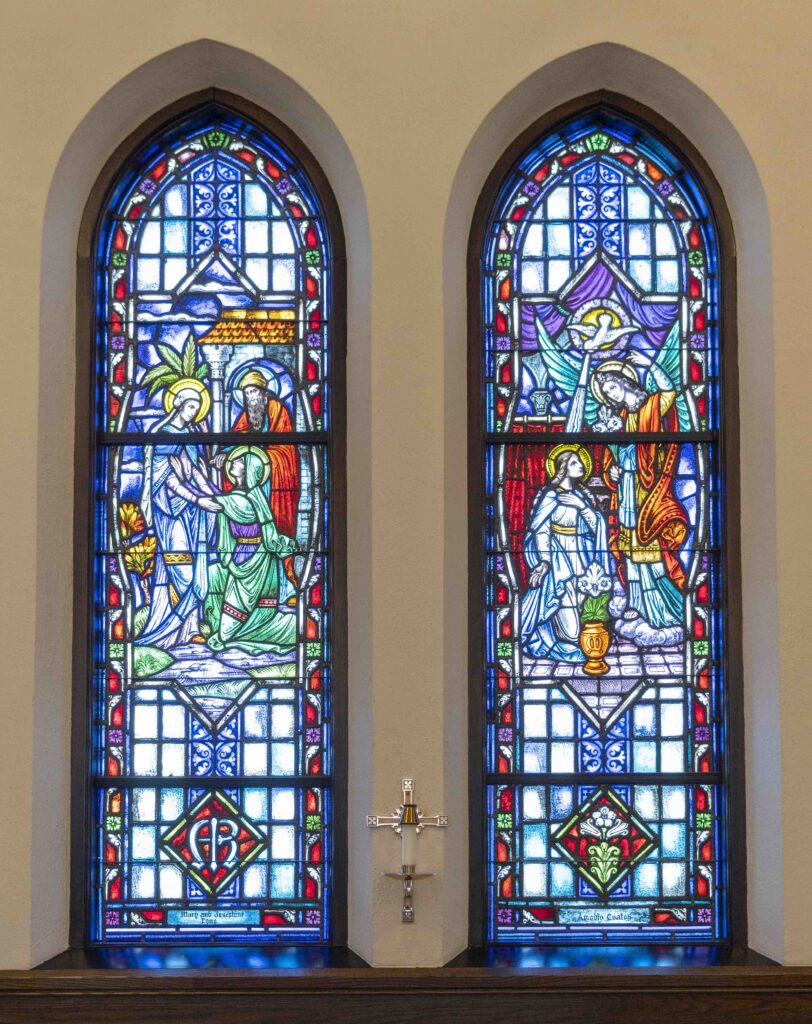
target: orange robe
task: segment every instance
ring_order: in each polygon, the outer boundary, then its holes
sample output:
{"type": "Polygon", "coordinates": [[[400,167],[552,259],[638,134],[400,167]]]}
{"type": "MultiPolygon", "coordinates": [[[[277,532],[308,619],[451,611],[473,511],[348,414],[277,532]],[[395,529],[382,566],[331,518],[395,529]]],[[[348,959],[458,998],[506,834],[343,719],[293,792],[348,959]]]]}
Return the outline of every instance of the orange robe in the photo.
{"type": "MultiPolygon", "coordinates": [[[[277,528],[281,533],[296,538],[296,518],[300,493],[300,471],[298,450],[294,445],[267,445],[266,450],[271,465],[270,488],[270,507],[277,528]]],[[[270,397],[267,403],[266,421],[262,429],[268,432],[290,432],[292,428],[290,415],[284,404],[276,398],[270,397]]],[[[244,409],[232,429],[237,432],[251,432],[247,413],[244,409]]]]}
{"type": "MultiPolygon", "coordinates": [[[[688,533],[688,520],[686,512],[673,493],[673,477],[679,459],[679,445],[675,443],[661,444],[648,442],[636,444],[637,469],[636,475],[637,509],[636,537],[630,553],[624,540],[618,518],[617,484],[609,477],[608,470],[615,461],[607,448],[604,460],[604,480],[613,492],[610,508],[609,546],[619,563],[619,574],[625,585],[624,557],[650,562],[644,549],[659,548],[658,560],[662,561],[668,576],[681,591],[685,586],[685,572],[678,555],[688,533]]],[[[621,415],[626,422],[626,429],[649,433],[674,432],[678,429],[677,413],[672,401],[666,410],[662,409],[663,393],[657,392],[646,399],[636,414],[636,423],[630,423],[628,410],[622,410],[621,415]]]]}

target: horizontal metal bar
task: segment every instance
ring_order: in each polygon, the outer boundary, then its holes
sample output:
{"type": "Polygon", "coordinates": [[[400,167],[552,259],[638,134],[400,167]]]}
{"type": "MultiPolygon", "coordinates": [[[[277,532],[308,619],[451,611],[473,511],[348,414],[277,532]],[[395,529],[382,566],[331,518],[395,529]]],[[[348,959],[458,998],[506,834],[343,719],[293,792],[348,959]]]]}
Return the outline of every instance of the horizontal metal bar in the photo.
{"type": "Polygon", "coordinates": [[[585,433],[581,432],[545,432],[527,433],[487,432],[484,437],[484,443],[488,445],[532,445],[570,443],[576,442],[583,445],[596,444],[673,443],[712,443],[718,441],[718,433],[708,431],[664,432],[630,432],[585,433]]]}
{"type": "Polygon", "coordinates": [[[329,788],[334,784],[331,776],[317,775],[312,776],[300,775],[283,777],[275,776],[131,776],[112,777],[96,775],[92,780],[94,788],[106,789],[129,788],[166,788],[182,786],[221,788],[245,787],[260,788],[329,788]]]}
{"type": "Polygon", "coordinates": [[[205,444],[232,445],[249,444],[280,445],[317,444],[327,445],[330,441],[330,432],[324,431],[278,433],[264,432],[243,432],[228,431],[224,432],[156,433],[138,432],[129,433],[121,432],[108,432],[97,435],[98,446],[153,445],[186,445],[190,446],[205,444]]]}
{"type": "Polygon", "coordinates": [[[506,784],[511,785],[586,785],[590,784],[637,785],[655,784],[676,785],[720,784],[723,780],[722,773],[626,773],[620,774],[606,773],[495,773],[488,772],[485,776],[486,785],[506,784]]]}

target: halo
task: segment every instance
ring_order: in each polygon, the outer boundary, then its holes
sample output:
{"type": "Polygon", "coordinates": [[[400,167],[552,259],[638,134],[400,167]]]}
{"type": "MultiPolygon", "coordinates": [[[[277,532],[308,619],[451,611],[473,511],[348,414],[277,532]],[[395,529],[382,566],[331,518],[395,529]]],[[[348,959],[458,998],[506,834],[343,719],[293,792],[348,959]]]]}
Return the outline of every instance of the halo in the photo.
{"type": "Polygon", "coordinates": [[[555,467],[555,461],[558,455],[565,451],[570,451],[578,456],[584,468],[584,480],[588,479],[592,474],[593,462],[591,455],[583,446],[575,442],[557,444],[549,453],[546,460],[546,467],[549,479],[554,478],[556,470],[555,467]]]}
{"type": "MultiPolygon", "coordinates": [[[[265,379],[265,388],[275,394],[279,388],[279,384],[274,373],[264,366],[252,362],[248,365],[244,364],[235,371],[231,377],[232,382],[241,379],[250,370],[256,371],[265,379]]],[[[239,407],[244,407],[245,402],[244,397],[244,389],[233,384],[231,388],[231,394],[233,399],[239,407]]]]}
{"type": "Polygon", "coordinates": [[[200,423],[210,411],[211,399],[208,390],[202,382],[195,378],[180,378],[167,387],[164,396],[164,408],[167,413],[171,413],[174,407],[174,402],[178,393],[183,390],[192,390],[198,393],[200,401],[200,409],[195,418],[195,422],[200,423]]]}
{"type": "Polygon", "coordinates": [[[259,485],[262,486],[269,480],[271,472],[271,466],[269,458],[265,450],[261,447],[249,445],[240,445],[229,452],[224,465],[224,472],[227,478],[232,484],[236,484],[236,481],[232,475],[231,470],[232,463],[237,459],[249,453],[253,454],[260,458],[263,464],[263,475],[259,485]]]}
{"type": "Polygon", "coordinates": [[[636,372],[630,364],[619,360],[608,360],[597,366],[590,379],[590,390],[597,401],[601,404],[608,404],[605,396],[600,386],[598,379],[598,374],[602,372],[612,372],[623,375],[632,383],[639,387],[640,382],[636,372]]]}

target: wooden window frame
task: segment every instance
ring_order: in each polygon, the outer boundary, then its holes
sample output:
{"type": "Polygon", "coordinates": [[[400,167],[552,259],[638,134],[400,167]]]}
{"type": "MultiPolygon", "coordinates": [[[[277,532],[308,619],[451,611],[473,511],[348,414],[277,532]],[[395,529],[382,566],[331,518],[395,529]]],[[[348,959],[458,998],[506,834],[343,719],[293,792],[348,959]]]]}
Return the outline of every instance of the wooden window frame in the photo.
{"type": "Polygon", "coordinates": [[[95,364],[96,286],[95,266],[98,234],[114,183],[133,156],[154,137],[195,115],[220,111],[240,116],[284,145],[310,178],[323,209],[329,240],[333,276],[329,312],[331,325],[329,386],[332,417],[328,429],[328,488],[331,498],[330,535],[332,570],[328,585],[327,606],[331,612],[331,718],[340,726],[332,732],[332,790],[331,947],[345,947],[347,934],[347,717],[346,480],[346,254],[344,232],[338,204],[328,179],[312,152],[288,126],[264,109],[232,93],[212,88],[190,94],[156,112],[125,138],[108,159],[94,185],[85,206],[78,238],[76,288],[76,401],[74,469],[74,579],[70,878],[70,949],[90,947],[92,782],[91,769],[93,686],[93,513],[97,425],[95,364]]]}
{"type": "Polygon", "coordinates": [[[720,406],[719,446],[723,496],[722,521],[723,544],[722,563],[725,729],[723,784],[726,810],[724,824],[727,878],[728,941],[724,944],[738,950],[747,948],[745,800],[740,525],[740,486],[736,301],[736,249],[732,223],[722,190],[706,161],[689,140],[655,111],[618,93],[600,89],[564,103],[540,117],[508,146],[487,178],[475,207],[467,250],[469,566],[469,941],[472,948],[488,945],[484,898],[487,876],[485,813],[486,771],[485,740],[485,629],[482,584],[485,568],[483,533],[485,518],[483,379],[481,273],[481,252],[495,197],[507,174],[532,145],[577,118],[604,113],[624,119],[663,142],[691,171],[705,191],[718,235],[720,406]]]}

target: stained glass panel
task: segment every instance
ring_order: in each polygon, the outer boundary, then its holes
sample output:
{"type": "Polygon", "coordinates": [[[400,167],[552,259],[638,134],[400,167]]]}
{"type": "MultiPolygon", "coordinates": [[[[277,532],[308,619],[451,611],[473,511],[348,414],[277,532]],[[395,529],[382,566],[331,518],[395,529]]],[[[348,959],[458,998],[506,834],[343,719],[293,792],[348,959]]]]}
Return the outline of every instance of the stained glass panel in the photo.
{"type": "Polygon", "coordinates": [[[304,169],[279,141],[220,108],[153,139],[122,173],[100,224],[97,252],[97,436],[93,566],[94,612],[93,816],[91,937],[94,942],[327,941],[331,935],[332,758],[331,651],[331,449],[329,324],[332,296],[331,251],[320,201],[304,169]]]}
{"type": "Polygon", "coordinates": [[[718,254],[714,225],[700,186],[675,156],[646,132],[609,114],[572,122],[527,150],[505,177],[494,200],[481,251],[484,453],[483,596],[487,811],[487,935],[489,942],[719,942],[727,930],[724,842],[724,604],[718,329],[718,254]]]}

